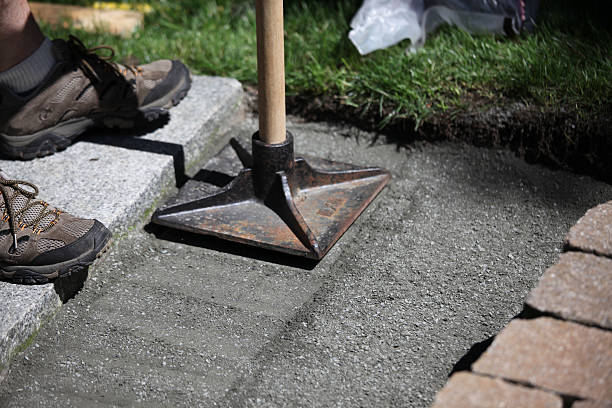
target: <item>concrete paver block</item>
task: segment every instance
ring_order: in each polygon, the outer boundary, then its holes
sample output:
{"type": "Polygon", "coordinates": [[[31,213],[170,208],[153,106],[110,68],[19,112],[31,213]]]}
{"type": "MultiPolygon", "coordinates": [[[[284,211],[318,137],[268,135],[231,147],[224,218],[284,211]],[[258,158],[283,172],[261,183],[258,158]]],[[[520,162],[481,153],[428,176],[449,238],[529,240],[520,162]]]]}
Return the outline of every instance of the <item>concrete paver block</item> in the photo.
{"type": "Polygon", "coordinates": [[[545,317],[532,320],[513,320],[496,338],[489,348],[473,366],[475,372],[527,383],[539,388],[555,391],[559,393],[593,400],[612,401],[612,332],[554,319],[545,317]]]}
{"type": "Polygon", "coordinates": [[[438,393],[431,408],[492,408],[499,407],[530,408],[534,407],[545,408],[562,408],[563,403],[560,397],[551,393],[510,384],[500,379],[494,379],[465,372],[460,372],[453,375],[442,390],[438,393]]]}
{"type": "Polygon", "coordinates": [[[612,260],[598,256],[576,252],[570,252],[561,255],[559,262],[547,270],[541,279],[538,285],[530,294],[526,302],[530,306],[541,311],[556,314],[566,319],[590,324],[594,324],[606,328],[612,328],[612,260]]]}
{"type": "MultiPolygon", "coordinates": [[[[224,130],[241,118],[243,91],[240,83],[234,79],[210,77],[194,77],[192,87],[184,101],[170,111],[169,121],[159,128],[141,136],[107,130],[86,135],[63,151],[47,157],[29,161],[16,161],[0,160],[0,168],[12,177],[33,182],[41,189],[40,198],[74,215],[98,219],[115,232],[135,223],[165,190],[173,186],[177,177],[184,176],[183,172],[212,156],[230,135],[224,135],[224,130]]],[[[26,287],[0,281],[0,366],[5,365],[13,352],[37,330],[41,322],[62,304],[53,284],[26,287]]]]}
{"type": "Polygon", "coordinates": [[[566,238],[566,244],[573,248],[588,252],[592,252],[596,254],[612,257],[612,201],[599,205],[589,210],[570,230],[566,238]]]}

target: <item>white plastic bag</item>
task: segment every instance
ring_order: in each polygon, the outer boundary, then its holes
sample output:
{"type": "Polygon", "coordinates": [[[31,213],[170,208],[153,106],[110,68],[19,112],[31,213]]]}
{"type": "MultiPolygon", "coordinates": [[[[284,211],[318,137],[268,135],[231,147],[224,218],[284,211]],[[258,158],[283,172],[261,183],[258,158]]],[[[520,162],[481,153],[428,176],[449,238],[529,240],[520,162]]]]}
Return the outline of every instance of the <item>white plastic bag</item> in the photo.
{"type": "Polygon", "coordinates": [[[360,53],[364,54],[393,45],[405,39],[410,39],[411,43],[409,50],[413,52],[423,45],[427,34],[445,23],[455,25],[471,33],[517,34],[523,29],[532,30],[539,0],[365,0],[351,22],[349,37],[360,53]]]}
{"type": "Polygon", "coordinates": [[[365,0],[362,6],[351,21],[351,30],[349,34],[350,39],[362,55],[393,45],[407,38],[414,44],[422,37],[422,30],[419,23],[423,10],[423,0],[365,0]]]}

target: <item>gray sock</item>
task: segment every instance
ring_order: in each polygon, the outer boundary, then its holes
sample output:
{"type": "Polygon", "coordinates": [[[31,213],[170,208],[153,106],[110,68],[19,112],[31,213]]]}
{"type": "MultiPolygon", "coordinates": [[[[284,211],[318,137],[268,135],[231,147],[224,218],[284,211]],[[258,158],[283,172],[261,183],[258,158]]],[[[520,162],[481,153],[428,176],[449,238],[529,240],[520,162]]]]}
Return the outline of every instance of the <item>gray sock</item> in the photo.
{"type": "Polygon", "coordinates": [[[39,48],[27,58],[18,64],[5,71],[0,72],[0,85],[7,87],[14,92],[21,94],[26,93],[36,87],[46,76],[55,64],[56,61],[52,49],[52,42],[46,37],[39,48]]]}

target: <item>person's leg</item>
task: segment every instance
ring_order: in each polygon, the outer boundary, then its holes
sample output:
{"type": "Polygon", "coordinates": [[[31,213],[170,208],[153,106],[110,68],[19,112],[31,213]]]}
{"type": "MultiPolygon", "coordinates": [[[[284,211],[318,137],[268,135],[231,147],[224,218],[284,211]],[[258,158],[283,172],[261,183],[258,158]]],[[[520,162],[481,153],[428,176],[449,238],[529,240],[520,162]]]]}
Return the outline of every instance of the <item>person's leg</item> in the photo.
{"type": "MultiPolygon", "coordinates": [[[[32,15],[27,0],[0,0],[0,87],[4,87],[17,94],[24,95],[39,85],[51,70],[56,62],[51,41],[45,38],[32,15]]],[[[0,111],[0,122],[2,116],[0,111]]]]}
{"type": "Polygon", "coordinates": [[[161,60],[140,66],[124,66],[99,57],[95,52],[100,46],[90,50],[79,40],[72,36],[67,40],[58,39],[51,41],[44,37],[33,18],[26,0],[0,0],[0,155],[9,158],[30,159],[51,154],[68,146],[78,135],[95,126],[130,128],[143,124],[143,119],[151,122],[180,102],[189,90],[191,83],[189,71],[180,61],[161,60]]]}
{"type": "MultiPolygon", "coordinates": [[[[36,198],[37,189],[30,183],[12,179],[0,169],[0,279],[21,283],[45,283],[70,274],[91,264],[99,253],[107,247],[111,234],[99,221],[75,217],[55,209],[47,203],[36,198]]],[[[14,91],[24,91],[36,87],[55,63],[49,40],[45,39],[33,18],[26,0],[0,0],[0,81],[0,85],[5,85],[14,91]]],[[[2,118],[2,106],[0,102],[0,123],[2,118]]]]}
{"type": "Polygon", "coordinates": [[[5,71],[21,62],[32,54],[39,48],[43,41],[44,37],[33,17],[28,4],[26,0],[0,0],[0,71],[5,71]]]}

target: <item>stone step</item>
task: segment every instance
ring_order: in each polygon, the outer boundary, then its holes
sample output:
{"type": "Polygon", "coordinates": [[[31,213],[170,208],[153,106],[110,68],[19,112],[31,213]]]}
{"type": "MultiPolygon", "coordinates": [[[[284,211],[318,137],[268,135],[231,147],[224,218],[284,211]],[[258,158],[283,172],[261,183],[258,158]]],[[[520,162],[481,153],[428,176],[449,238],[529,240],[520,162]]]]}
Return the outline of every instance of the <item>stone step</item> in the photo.
{"type": "MultiPolygon", "coordinates": [[[[172,110],[169,118],[160,118],[149,132],[132,133],[125,131],[98,131],[89,133],[65,150],[51,156],[31,161],[0,161],[0,168],[12,177],[32,182],[40,188],[40,198],[74,215],[99,219],[117,235],[124,229],[133,225],[155,208],[158,202],[183,179],[211,157],[228,140],[227,128],[243,118],[242,100],[243,94],[241,84],[234,79],[215,77],[194,77],[192,88],[184,101],[172,110]]],[[[0,282],[0,368],[4,368],[15,353],[25,346],[38,329],[62,304],[62,299],[75,291],[69,286],[82,284],[83,277],[61,279],[55,284],[29,286],[0,282]]]]}

